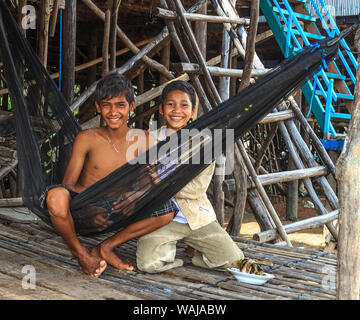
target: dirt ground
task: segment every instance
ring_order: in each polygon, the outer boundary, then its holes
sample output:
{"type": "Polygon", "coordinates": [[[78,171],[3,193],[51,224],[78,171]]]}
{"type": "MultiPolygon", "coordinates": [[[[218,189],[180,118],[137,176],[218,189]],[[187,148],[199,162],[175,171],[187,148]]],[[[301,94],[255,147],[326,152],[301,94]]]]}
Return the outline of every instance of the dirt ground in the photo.
{"type": "MultiPolygon", "coordinates": [[[[293,246],[306,248],[330,251],[329,246],[325,242],[325,236],[327,232],[326,227],[322,226],[317,228],[304,230],[294,233],[288,235],[293,246]]],[[[255,219],[251,210],[247,204],[242,226],[240,232],[240,236],[245,238],[252,239],[253,235],[261,231],[259,226],[255,219]]],[[[315,209],[311,207],[312,203],[310,198],[304,197],[306,198],[299,198],[298,207],[298,220],[301,220],[317,216],[317,213],[315,209]]],[[[286,202],[280,201],[277,203],[273,203],[273,205],[280,218],[281,222],[285,225],[295,221],[286,220],[286,202]]],[[[226,212],[230,212],[227,209],[226,212]]]]}

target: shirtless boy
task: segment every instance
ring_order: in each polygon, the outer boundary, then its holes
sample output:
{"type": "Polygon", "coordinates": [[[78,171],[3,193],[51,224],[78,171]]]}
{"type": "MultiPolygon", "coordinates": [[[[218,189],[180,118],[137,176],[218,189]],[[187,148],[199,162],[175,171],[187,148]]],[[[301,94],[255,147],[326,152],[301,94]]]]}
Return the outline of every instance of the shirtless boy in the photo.
{"type": "Polygon", "coordinates": [[[74,221],[70,211],[70,205],[71,196],[82,191],[108,175],[116,169],[132,159],[126,159],[127,150],[130,146],[139,152],[146,151],[153,143],[152,139],[146,131],[144,136],[137,134],[135,129],[128,128],[127,121],[129,114],[133,109],[135,104],[133,91],[130,81],[118,74],[112,74],[101,79],[97,86],[95,94],[95,102],[97,110],[106,124],[105,127],[81,131],[75,139],[71,156],[61,185],[52,186],[46,193],[46,202],[53,226],[62,237],[84,272],[89,275],[99,277],[106,267],[108,263],[119,269],[134,270],[132,265],[124,262],[114,253],[114,249],[124,242],[152,231],[170,222],[173,218],[176,208],[172,205],[168,206],[167,212],[161,209],[161,214],[154,214],[148,218],[131,224],[98,245],[89,252],[80,242],[77,236],[74,221]],[[129,139],[133,135],[146,138],[129,139]]]}

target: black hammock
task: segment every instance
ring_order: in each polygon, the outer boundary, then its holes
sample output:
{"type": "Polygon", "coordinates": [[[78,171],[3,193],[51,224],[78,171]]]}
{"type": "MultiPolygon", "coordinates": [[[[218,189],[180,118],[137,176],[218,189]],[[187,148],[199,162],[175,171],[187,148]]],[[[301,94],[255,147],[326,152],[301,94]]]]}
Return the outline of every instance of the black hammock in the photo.
{"type": "MultiPolygon", "coordinates": [[[[116,230],[147,217],[162,204],[173,196],[202,171],[225,150],[227,133],[233,134],[235,140],[251,128],[287,96],[302,85],[308,76],[316,72],[325,59],[327,63],[334,58],[338,49],[338,41],[326,39],[314,46],[306,48],[291,59],[286,60],[250,86],[190,124],[185,129],[196,129],[201,133],[184,142],[181,136],[181,130],[156,145],[140,156],[135,164],[127,163],[74,197],[70,203],[70,208],[75,224],[76,230],[80,235],[93,234],[116,230]],[[114,200],[128,197],[131,193],[133,201],[130,206],[128,201],[123,201],[124,205],[115,213],[109,212],[114,200]],[[99,215],[106,218],[112,224],[99,224],[96,219],[99,215]],[[146,155],[147,163],[141,165],[142,161],[146,155]],[[212,138],[220,134],[220,140],[212,138]],[[159,149],[163,151],[161,157],[158,153],[159,149]],[[209,149],[211,154],[209,162],[209,149]]],[[[42,207],[39,198],[48,186],[61,183],[72,149],[73,142],[81,128],[63,97],[27,41],[23,36],[5,4],[0,0],[0,51],[15,120],[20,190],[25,205],[46,223],[51,224],[48,211],[42,207]]]]}

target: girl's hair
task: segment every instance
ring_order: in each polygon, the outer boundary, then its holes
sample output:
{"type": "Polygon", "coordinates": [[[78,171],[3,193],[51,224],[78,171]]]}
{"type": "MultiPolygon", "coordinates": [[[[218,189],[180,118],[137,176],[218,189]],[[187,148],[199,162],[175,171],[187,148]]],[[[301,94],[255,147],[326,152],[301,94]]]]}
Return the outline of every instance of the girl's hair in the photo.
{"type": "Polygon", "coordinates": [[[195,90],[191,84],[187,82],[180,80],[176,80],[171,82],[163,89],[161,97],[161,104],[164,104],[165,101],[167,96],[171,91],[178,90],[182,91],[188,94],[189,97],[192,104],[192,106],[193,110],[196,106],[196,94],[195,90]]]}
{"type": "Polygon", "coordinates": [[[113,74],[109,74],[102,78],[97,84],[94,96],[96,102],[100,105],[103,100],[112,98],[123,94],[127,100],[130,105],[134,100],[134,91],[131,82],[127,78],[120,74],[115,73],[113,74]]]}

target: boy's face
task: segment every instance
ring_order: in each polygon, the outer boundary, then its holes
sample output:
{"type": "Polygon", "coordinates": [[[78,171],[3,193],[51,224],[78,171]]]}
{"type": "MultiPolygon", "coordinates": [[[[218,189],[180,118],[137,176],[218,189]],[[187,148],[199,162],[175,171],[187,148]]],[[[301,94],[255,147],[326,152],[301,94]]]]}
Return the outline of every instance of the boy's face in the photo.
{"type": "Polygon", "coordinates": [[[161,115],[163,115],[166,121],[168,127],[175,130],[178,130],[186,126],[191,117],[195,116],[196,111],[191,102],[190,98],[188,94],[180,90],[174,90],[169,92],[165,100],[159,109],[161,115]]]}
{"type": "Polygon", "coordinates": [[[100,102],[100,106],[97,102],[95,102],[98,113],[99,112],[109,128],[114,129],[121,128],[119,127],[127,126],[127,120],[130,112],[134,110],[135,100],[130,105],[123,93],[118,96],[112,97],[113,98],[104,99],[100,102]]]}

